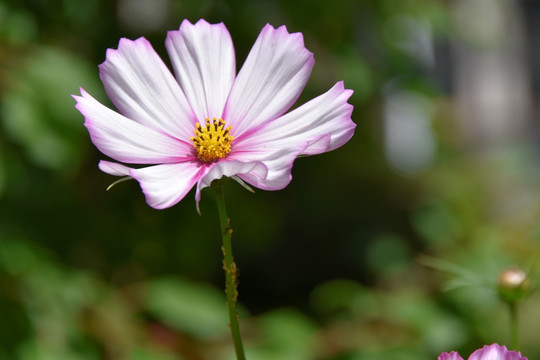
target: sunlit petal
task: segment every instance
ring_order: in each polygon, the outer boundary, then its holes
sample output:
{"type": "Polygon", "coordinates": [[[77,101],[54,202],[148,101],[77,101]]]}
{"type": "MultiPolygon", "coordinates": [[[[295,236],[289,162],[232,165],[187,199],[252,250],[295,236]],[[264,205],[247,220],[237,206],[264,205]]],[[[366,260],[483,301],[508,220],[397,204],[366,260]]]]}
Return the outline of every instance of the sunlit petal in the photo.
{"type": "Polygon", "coordinates": [[[185,138],[191,136],[193,124],[198,120],[175,78],[146,39],[142,38],[133,41],[124,38],[119,41],[118,49],[108,49],[105,62],[100,65],[100,76],[110,99],[121,113],[127,117],[155,130],[166,132],[177,138],[185,138]]]}
{"type": "Polygon", "coordinates": [[[204,175],[200,179],[197,184],[196,197],[196,201],[200,202],[200,191],[206,187],[210,186],[212,181],[224,177],[231,177],[236,175],[240,177],[243,175],[247,176],[251,179],[262,179],[266,177],[268,173],[267,167],[262,162],[246,162],[232,161],[224,161],[218,162],[208,169],[204,175]]]}
{"type": "Polygon", "coordinates": [[[223,23],[213,25],[201,19],[194,25],[184,19],[178,31],[170,31],[167,36],[166,45],[177,78],[184,92],[199,120],[203,122],[205,118],[221,117],[224,107],[235,77],[236,69],[234,50],[232,40],[228,31],[223,23]]]}
{"type": "Polygon", "coordinates": [[[242,139],[237,143],[235,152],[231,154],[232,158],[248,161],[261,160],[269,169],[268,176],[258,183],[253,183],[249,179],[239,176],[254,186],[268,190],[277,190],[286,186],[291,181],[291,168],[296,157],[300,155],[312,155],[333,150],[345,144],[352,137],[356,125],[351,121],[352,106],[347,102],[353,91],[344,88],[343,83],[339,82],[329,91],[270,123],[258,129],[248,137],[242,139]]]}
{"type": "Polygon", "coordinates": [[[82,96],[73,96],[77,101],[76,108],[85,116],[85,125],[95,146],[103,153],[118,161],[129,163],[147,164],[176,162],[190,156],[192,149],[191,145],[139,123],[131,120],[104,106],[87,93],[81,89],[82,96]]]}
{"type": "Polygon", "coordinates": [[[314,63],[313,54],[305,48],[302,33],[296,33],[290,34],[284,26],[274,29],[271,25],[266,25],[261,32],[240,71],[233,85],[223,117],[228,124],[233,125],[233,135],[240,137],[248,130],[254,128],[267,121],[277,118],[290,108],[297,99],[308,81],[314,63]]]}
{"type": "Polygon", "coordinates": [[[163,164],[137,169],[132,169],[129,174],[137,180],[140,184],[148,204],[154,208],[161,209],[171,207],[183,199],[197,181],[204,170],[198,162],[183,162],[172,164],[163,164]]]}
{"type": "Polygon", "coordinates": [[[118,176],[129,176],[130,174],[131,168],[121,164],[103,160],[101,160],[98,165],[99,169],[108,174],[118,176]]]}

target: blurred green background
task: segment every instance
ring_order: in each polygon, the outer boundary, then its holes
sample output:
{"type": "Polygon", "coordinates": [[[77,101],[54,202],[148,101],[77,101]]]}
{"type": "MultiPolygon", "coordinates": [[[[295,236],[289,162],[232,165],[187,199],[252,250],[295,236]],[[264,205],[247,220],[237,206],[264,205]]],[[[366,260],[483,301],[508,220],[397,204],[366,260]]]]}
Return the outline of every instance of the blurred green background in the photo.
{"type": "MultiPolygon", "coordinates": [[[[355,92],[351,99],[357,130],[350,143],[332,153],[296,160],[292,184],[282,191],[249,193],[232,182],[225,187],[239,272],[243,328],[249,360],[293,360],[434,359],[442,351],[459,350],[465,358],[475,349],[494,342],[510,345],[509,317],[494,288],[498,274],[508,266],[519,266],[529,272],[533,290],[539,274],[540,236],[540,175],[537,98],[540,88],[540,8],[535,1],[483,0],[438,1],[428,0],[269,0],[257,1],[221,0],[0,0],[0,359],[40,360],[57,359],[233,359],[233,351],[227,326],[218,222],[212,192],[203,191],[200,217],[196,211],[192,192],[175,207],[160,212],[147,206],[137,183],[130,181],[104,191],[115,178],[99,171],[96,163],[104,157],[93,147],[71,96],[83,88],[108,105],[96,66],[104,61],[106,48],[115,48],[120,38],[146,37],[167,62],[164,41],[167,30],[177,29],[183,19],[224,22],[233,36],[239,67],[265,23],[304,33],[306,47],[315,54],[315,68],[299,104],[327,90],[339,79],[355,92]],[[462,270],[459,276],[433,269],[448,264],[432,258],[456,264],[462,270]]],[[[540,296],[534,292],[521,304],[521,352],[530,359],[540,357],[539,339],[540,296]]]]}

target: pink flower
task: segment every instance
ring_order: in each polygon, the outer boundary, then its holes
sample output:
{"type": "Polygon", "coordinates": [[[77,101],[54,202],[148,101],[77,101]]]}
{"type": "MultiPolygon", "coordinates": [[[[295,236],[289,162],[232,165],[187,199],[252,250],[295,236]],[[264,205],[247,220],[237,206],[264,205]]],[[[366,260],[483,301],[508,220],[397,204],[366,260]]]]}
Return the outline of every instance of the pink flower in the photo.
{"type": "Polygon", "coordinates": [[[81,88],[81,96],[74,96],[77,102],[76,108],[83,114],[92,142],[103,153],[118,162],[100,161],[100,170],[113,175],[132,177],[139,182],[149,205],[157,209],[167,208],[178,202],[196,185],[195,199],[198,205],[201,190],[214,180],[226,176],[265,190],[280,190],[290,183],[292,163],[300,155],[313,155],[333,150],[345,144],[353,136],[355,125],[351,120],[352,106],[346,102],[352,94],[340,81],[328,91],[292,111],[286,113],[295,102],[308,81],[314,63],[313,54],[305,48],[302,33],[290,34],[284,26],[276,29],[267,24],[262,30],[241,69],[237,75],[233,44],[229,32],[223,24],[210,24],[202,19],[194,25],[184,19],[179,30],[168,32],[165,44],[174,70],[174,77],[146,39],[142,38],[135,40],[121,39],[117,50],[108,49],[105,62],[99,66],[101,79],[109,97],[120,113],[105,107],[81,88]],[[130,167],[123,164],[150,165],[130,167]]]}
{"type": "MultiPolygon", "coordinates": [[[[522,357],[520,352],[513,351],[509,351],[505,345],[501,346],[497,344],[493,344],[491,345],[487,345],[480,349],[479,349],[472,353],[468,360],[527,360],[527,357],[522,357]]],[[[439,355],[438,360],[464,360],[457,352],[453,351],[449,353],[443,353],[439,355]]]]}

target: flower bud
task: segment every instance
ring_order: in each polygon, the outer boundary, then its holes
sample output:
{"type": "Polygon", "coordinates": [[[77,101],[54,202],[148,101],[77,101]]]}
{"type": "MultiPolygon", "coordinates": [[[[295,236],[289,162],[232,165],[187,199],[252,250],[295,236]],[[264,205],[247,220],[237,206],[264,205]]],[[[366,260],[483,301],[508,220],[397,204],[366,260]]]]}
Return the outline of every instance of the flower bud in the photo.
{"type": "Polygon", "coordinates": [[[522,299],[529,293],[530,283],[528,275],[522,270],[518,268],[510,268],[503,271],[499,274],[497,287],[498,289],[499,295],[503,301],[512,303],[522,299]]]}

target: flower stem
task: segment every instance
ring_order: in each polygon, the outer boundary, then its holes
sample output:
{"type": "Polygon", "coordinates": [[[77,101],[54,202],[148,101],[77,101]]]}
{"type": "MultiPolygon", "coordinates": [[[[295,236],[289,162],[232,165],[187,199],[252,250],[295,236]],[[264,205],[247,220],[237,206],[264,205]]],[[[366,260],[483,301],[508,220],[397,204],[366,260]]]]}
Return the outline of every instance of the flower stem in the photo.
{"type": "Polygon", "coordinates": [[[245,356],[239,326],[239,315],[237,309],[237,299],[238,295],[237,286],[237,269],[233,258],[231,238],[232,232],[230,225],[230,220],[227,215],[225,200],[222,189],[221,181],[217,181],[211,184],[216,195],[216,200],[223,241],[222,251],[224,256],[223,263],[223,268],[225,272],[226,280],[226,296],[232,337],[236,354],[238,360],[245,360],[245,356]]]}
{"type": "Polygon", "coordinates": [[[510,315],[511,328],[512,336],[512,343],[513,349],[517,350],[519,347],[519,329],[518,308],[517,304],[514,300],[514,302],[508,302],[509,309],[510,315]]]}

